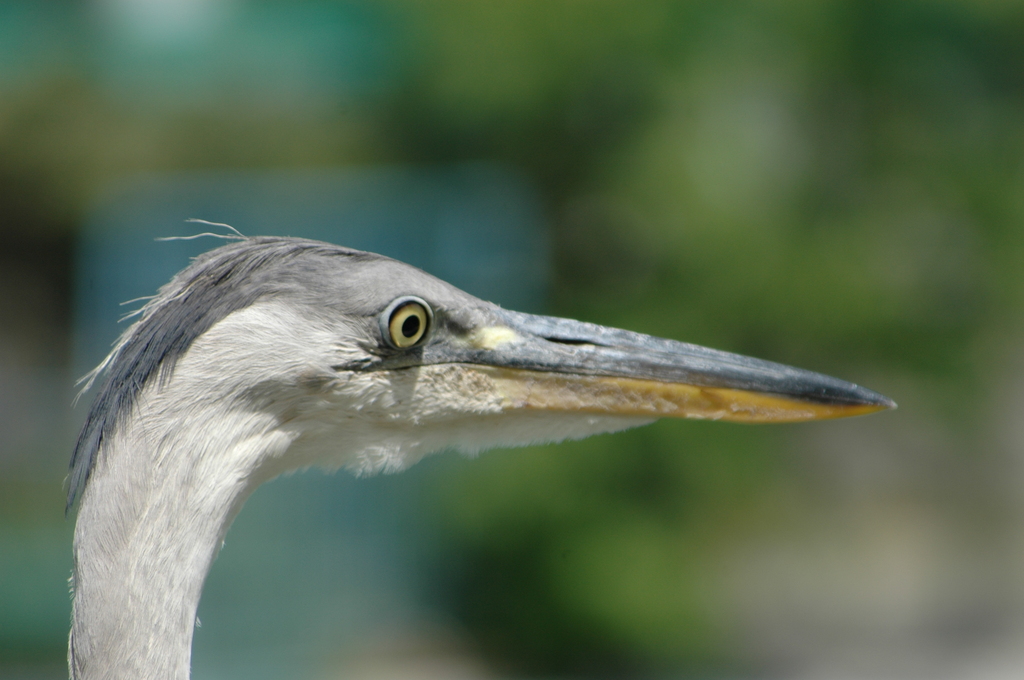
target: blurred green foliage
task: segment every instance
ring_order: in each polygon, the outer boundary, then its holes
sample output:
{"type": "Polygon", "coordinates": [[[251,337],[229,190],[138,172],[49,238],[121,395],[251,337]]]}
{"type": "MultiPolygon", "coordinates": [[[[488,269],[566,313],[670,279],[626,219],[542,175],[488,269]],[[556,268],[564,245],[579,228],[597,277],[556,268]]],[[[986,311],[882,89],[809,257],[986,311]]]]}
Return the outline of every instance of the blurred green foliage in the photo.
{"type": "MultiPolygon", "coordinates": [[[[451,101],[444,147],[470,144],[532,168],[551,198],[557,246],[555,312],[771,358],[858,379],[888,391],[960,447],[981,432],[991,376],[983,355],[1008,334],[1019,334],[1024,255],[1021,203],[1024,118],[1024,14],[1008,4],[833,2],[829,3],[671,3],[501,6],[451,16],[442,56],[481,46],[472,59],[446,58],[437,87],[451,101]],[[556,39],[548,32],[572,24],[582,34],[556,39]],[[928,395],[899,394],[906,382],[928,395]]],[[[488,648],[519,669],[595,672],[673,667],[728,668],[753,662],[741,643],[745,614],[732,606],[727,572],[741,546],[757,537],[799,533],[808,516],[836,511],[825,480],[809,479],[793,452],[800,432],[685,423],[662,423],[638,432],[509,454],[492,454],[458,470],[437,494],[466,562],[456,585],[460,613],[488,648]]],[[[967,473],[958,500],[934,487],[922,494],[966,514],[989,492],[967,473]]],[[[975,444],[962,447],[962,455],[992,457],[975,444]]]]}
{"type": "Polygon", "coordinates": [[[732,598],[731,566],[751,537],[800,535],[810,519],[846,508],[839,471],[807,461],[817,442],[849,436],[856,457],[879,442],[885,456],[902,454],[883,417],[930,436],[903,464],[914,471],[904,501],[935,509],[965,533],[1005,513],[1009,500],[991,489],[1001,465],[990,413],[1003,364],[1020,341],[1024,284],[1024,6],[1002,0],[718,2],[367,2],[342,5],[391,42],[364,55],[379,66],[380,82],[352,97],[261,97],[258,84],[177,101],[113,88],[71,57],[4,79],[0,107],[0,230],[66,239],[100,191],[121,176],[153,170],[498,160],[525,171],[543,196],[552,228],[557,274],[550,311],[791,363],[867,383],[902,402],[903,411],[841,428],[749,428],[696,423],[663,423],[635,432],[559,446],[488,454],[472,465],[440,466],[431,506],[437,508],[446,604],[495,661],[520,672],[573,672],[676,668],[741,668],[758,660],[744,640],[745,611],[732,598]]]}

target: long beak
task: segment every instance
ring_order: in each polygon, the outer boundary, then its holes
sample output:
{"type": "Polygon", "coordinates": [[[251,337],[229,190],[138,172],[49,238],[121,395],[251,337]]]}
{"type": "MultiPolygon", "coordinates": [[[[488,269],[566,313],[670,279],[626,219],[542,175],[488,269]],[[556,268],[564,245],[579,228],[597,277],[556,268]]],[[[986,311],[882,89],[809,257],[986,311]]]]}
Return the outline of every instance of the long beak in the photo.
{"type": "Polygon", "coordinates": [[[694,345],[568,319],[530,315],[500,309],[498,324],[475,328],[465,340],[424,347],[423,363],[467,362],[490,376],[511,408],[587,412],[595,414],[712,419],[746,422],[790,422],[862,415],[896,407],[894,401],[858,385],[802,369],[694,345]]]}

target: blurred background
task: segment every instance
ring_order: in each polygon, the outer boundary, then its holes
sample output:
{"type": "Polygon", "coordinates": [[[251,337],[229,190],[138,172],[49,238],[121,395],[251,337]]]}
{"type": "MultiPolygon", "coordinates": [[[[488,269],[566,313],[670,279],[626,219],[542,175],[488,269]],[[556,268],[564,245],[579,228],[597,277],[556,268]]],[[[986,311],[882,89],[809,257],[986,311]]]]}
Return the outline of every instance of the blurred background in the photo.
{"type": "Polygon", "coordinates": [[[67,460],[87,404],[71,409],[75,379],[98,362],[123,326],[121,302],[147,295],[215,240],[155,242],[211,229],[186,218],[228,222],[244,233],[309,236],[396,256],[503,305],[634,329],[814,369],[867,385],[899,401],[897,412],[846,421],[770,427],[675,421],[576,443],[487,453],[472,462],[442,453],[402,475],[362,479],[311,471],[274,481],[257,491],[233,528],[204,592],[193,657],[195,678],[1019,678],[1024,671],[1024,5],[1010,0],[473,2],[186,0],[0,1],[0,678],[64,678],[72,519],[63,515],[67,460]]]}

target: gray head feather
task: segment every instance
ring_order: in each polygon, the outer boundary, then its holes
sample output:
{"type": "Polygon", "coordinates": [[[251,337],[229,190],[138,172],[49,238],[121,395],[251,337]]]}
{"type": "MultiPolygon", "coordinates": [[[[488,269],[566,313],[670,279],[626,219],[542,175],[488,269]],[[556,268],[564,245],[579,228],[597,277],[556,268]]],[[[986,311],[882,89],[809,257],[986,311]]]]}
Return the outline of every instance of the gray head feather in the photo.
{"type": "Polygon", "coordinates": [[[201,255],[160,289],[159,293],[142,308],[140,319],[123,333],[108,358],[89,376],[85,389],[89,389],[98,375],[103,374],[103,380],[80,433],[71,459],[67,511],[86,484],[103,441],[128,417],[139,394],[148,381],[168,377],[176,362],[199,336],[230,313],[247,307],[262,297],[304,288],[322,272],[326,258],[344,257],[348,260],[387,260],[378,255],[305,239],[256,237],[226,245],[201,255]]]}

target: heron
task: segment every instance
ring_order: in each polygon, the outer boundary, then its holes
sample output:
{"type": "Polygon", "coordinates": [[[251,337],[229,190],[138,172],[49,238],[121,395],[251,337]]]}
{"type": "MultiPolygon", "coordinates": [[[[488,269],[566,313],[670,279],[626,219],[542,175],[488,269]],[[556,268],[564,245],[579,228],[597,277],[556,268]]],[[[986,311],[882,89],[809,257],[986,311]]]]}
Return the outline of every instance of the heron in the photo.
{"type": "Polygon", "coordinates": [[[67,509],[79,504],[74,536],[69,671],[73,679],[188,679],[197,607],[206,576],[234,518],[255,487],[287,471],[314,466],[363,474],[401,471],[430,453],[453,448],[472,455],[484,449],[574,439],[639,426],[664,417],[713,419],[754,423],[804,421],[866,414],[895,407],[890,399],[858,385],[810,371],[695,345],[569,319],[520,313],[477,298],[414,267],[380,255],[310,240],[280,237],[239,237],[194,259],[143,306],[100,365],[86,377],[85,391],[99,384],[71,458],[67,509]]]}

